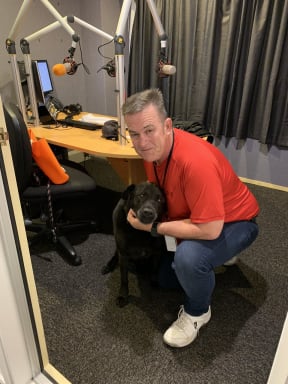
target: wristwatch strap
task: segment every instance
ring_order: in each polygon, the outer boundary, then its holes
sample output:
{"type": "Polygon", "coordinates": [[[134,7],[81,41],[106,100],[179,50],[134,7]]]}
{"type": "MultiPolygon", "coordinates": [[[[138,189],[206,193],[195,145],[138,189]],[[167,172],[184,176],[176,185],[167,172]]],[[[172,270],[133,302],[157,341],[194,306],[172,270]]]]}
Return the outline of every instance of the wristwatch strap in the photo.
{"type": "Polygon", "coordinates": [[[151,232],[150,232],[153,237],[157,237],[161,236],[157,231],[157,227],[159,223],[160,222],[154,221],[151,228],[151,232]]]}

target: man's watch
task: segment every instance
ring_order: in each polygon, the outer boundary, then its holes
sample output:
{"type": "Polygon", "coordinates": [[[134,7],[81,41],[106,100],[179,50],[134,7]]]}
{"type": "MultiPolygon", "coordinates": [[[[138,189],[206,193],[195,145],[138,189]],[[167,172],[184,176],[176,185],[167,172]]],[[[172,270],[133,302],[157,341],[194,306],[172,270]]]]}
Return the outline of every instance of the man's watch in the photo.
{"type": "Polygon", "coordinates": [[[159,223],[160,222],[154,221],[151,228],[151,232],[150,232],[153,237],[157,237],[161,236],[157,231],[157,227],[159,223]]]}

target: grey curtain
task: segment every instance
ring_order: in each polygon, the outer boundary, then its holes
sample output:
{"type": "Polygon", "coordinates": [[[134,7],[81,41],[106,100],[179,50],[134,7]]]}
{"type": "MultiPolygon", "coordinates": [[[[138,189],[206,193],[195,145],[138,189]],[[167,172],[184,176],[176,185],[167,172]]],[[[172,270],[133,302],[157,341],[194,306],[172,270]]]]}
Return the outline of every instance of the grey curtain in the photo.
{"type": "Polygon", "coordinates": [[[177,69],[176,74],[167,78],[159,78],[156,70],[160,51],[160,42],[146,0],[136,0],[137,8],[132,37],[129,70],[128,94],[152,87],[160,87],[163,91],[170,116],[176,118],[202,124],[217,136],[235,137],[239,139],[252,138],[264,143],[288,147],[288,0],[154,0],[164,28],[168,35],[168,59],[177,69]]]}

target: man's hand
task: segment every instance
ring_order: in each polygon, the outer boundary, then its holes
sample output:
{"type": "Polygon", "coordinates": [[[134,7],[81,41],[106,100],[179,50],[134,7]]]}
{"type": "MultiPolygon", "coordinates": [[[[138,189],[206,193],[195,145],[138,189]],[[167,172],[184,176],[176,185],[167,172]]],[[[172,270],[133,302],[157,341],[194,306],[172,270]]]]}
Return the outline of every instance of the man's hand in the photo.
{"type": "Polygon", "coordinates": [[[144,231],[151,232],[151,230],[152,224],[144,224],[141,222],[139,220],[136,216],[135,212],[131,209],[130,209],[127,215],[127,220],[132,227],[138,230],[142,230],[144,231]]]}
{"type": "MultiPolygon", "coordinates": [[[[171,236],[180,239],[191,239],[208,240],[212,240],[216,239],[220,235],[223,228],[224,222],[223,220],[218,220],[210,222],[198,224],[196,223],[192,223],[190,219],[185,219],[181,220],[166,222],[162,222],[158,224],[157,228],[157,232],[161,235],[171,236]]],[[[144,231],[151,232],[152,224],[144,224],[139,221],[134,211],[130,209],[127,215],[127,220],[131,226],[138,230],[142,230],[144,231]]]]}

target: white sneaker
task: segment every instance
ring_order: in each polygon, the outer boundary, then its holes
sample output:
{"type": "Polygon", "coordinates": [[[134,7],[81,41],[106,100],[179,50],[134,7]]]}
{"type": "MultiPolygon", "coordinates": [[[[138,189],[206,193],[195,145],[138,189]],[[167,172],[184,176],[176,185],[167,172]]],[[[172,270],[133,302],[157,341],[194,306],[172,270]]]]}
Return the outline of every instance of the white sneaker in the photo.
{"type": "Polygon", "coordinates": [[[239,257],[235,256],[233,257],[226,262],[225,261],[224,266],[231,266],[236,264],[238,260],[238,258],[239,257]]]}
{"type": "Polygon", "coordinates": [[[178,318],[168,329],[164,334],[163,338],[165,343],[173,347],[184,347],[192,343],[197,336],[201,327],[207,323],[208,323],[211,317],[211,310],[209,306],[208,311],[200,316],[192,316],[186,313],[182,305],[178,314],[178,318]]]}

